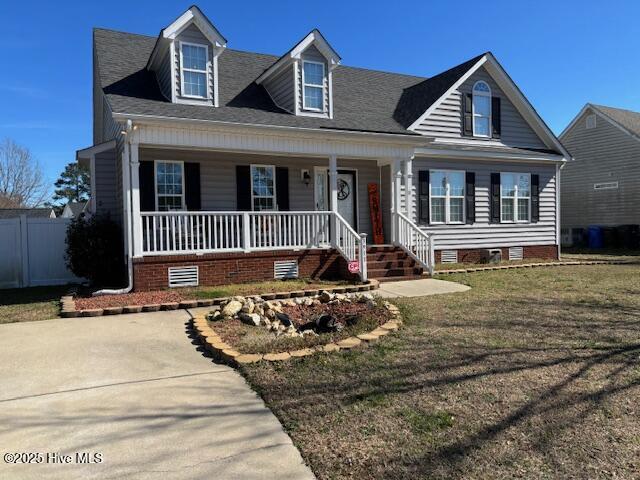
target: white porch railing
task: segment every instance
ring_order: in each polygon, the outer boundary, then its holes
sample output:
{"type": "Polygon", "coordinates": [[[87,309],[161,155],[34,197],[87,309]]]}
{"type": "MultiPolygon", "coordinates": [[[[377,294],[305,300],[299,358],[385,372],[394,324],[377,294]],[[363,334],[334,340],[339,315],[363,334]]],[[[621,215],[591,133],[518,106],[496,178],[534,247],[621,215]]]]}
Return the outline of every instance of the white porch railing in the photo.
{"type": "Polygon", "coordinates": [[[334,246],[348,262],[358,261],[361,279],[366,280],[366,235],[359,235],[339,214],[330,211],[278,212],[271,211],[251,212],[179,212],[141,212],[142,251],[143,255],[161,255],[203,253],[219,253],[239,251],[253,251],[281,249],[328,248],[334,246]],[[333,228],[331,218],[336,219],[333,228]],[[336,233],[332,240],[332,228],[336,233]]]}
{"type": "Polygon", "coordinates": [[[432,236],[426,233],[407,217],[401,213],[394,213],[397,227],[397,244],[401,247],[413,258],[432,275],[434,268],[434,248],[432,236]]]}

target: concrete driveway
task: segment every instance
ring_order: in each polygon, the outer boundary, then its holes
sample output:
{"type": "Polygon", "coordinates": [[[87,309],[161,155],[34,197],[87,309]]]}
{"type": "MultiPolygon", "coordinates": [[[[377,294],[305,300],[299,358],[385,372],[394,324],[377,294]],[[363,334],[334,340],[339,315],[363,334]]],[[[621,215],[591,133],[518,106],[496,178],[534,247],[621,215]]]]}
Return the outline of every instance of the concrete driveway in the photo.
{"type": "Polygon", "coordinates": [[[0,463],[0,478],[23,479],[73,478],[190,479],[305,479],[314,478],[276,418],[234,370],[214,363],[202,354],[187,336],[186,329],[189,313],[177,311],[94,318],[64,319],[0,325],[0,454],[32,453],[31,464],[7,464],[5,457],[0,463]],[[96,460],[100,454],[100,463],[77,463],[88,458],[96,460]]]}

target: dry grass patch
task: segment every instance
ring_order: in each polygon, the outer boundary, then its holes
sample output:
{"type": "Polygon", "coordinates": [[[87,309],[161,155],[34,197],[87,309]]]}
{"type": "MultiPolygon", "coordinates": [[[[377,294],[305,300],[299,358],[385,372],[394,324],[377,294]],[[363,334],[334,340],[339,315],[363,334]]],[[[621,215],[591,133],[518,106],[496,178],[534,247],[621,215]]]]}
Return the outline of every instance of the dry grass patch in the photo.
{"type": "Polygon", "coordinates": [[[451,277],[472,287],[468,292],[398,301],[406,319],[403,332],[365,350],[337,355],[321,355],[280,364],[256,364],[243,368],[248,378],[282,422],[319,478],[398,478],[473,479],[498,478],[635,478],[640,470],[640,266],[597,265],[542,269],[496,271],[451,277]]]}
{"type": "Polygon", "coordinates": [[[60,298],[68,292],[69,286],[55,286],[53,287],[36,287],[16,289],[10,289],[0,290],[0,324],[18,322],[43,320],[55,318],[59,316],[60,303],[60,298]]]}

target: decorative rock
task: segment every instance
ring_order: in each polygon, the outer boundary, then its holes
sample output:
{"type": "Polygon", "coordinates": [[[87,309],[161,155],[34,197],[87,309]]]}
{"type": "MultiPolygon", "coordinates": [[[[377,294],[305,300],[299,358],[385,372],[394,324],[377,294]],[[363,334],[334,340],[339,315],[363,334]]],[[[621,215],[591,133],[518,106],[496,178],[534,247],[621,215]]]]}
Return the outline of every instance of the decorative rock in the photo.
{"type": "Polygon", "coordinates": [[[222,315],[226,317],[232,317],[239,313],[243,306],[241,302],[237,300],[231,300],[226,304],[222,310],[222,315]]]}
{"type": "Polygon", "coordinates": [[[101,316],[103,313],[103,309],[86,309],[81,311],[81,316],[86,317],[94,317],[101,316]]]}
{"type": "Polygon", "coordinates": [[[176,302],[170,302],[166,303],[162,303],[161,305],[161,309],[166,311],[167,310],[177,310],[179,306],[180,305],[176,302]]]}
{"type": "Polygon", "coordinates": [[[290,318],[287,314],[281,313],[276,313],[276,317],[283,326],[289,328],[289,327],[293,327],[293,324],[290,318]]]}
{"type": "Polygon", "coordinates": [[[127,306],[123,307],[123,312],[126,313],[138,313],[142,311],[142,306],[140,305],[129,305],[131,306],[127,306]]]}
{"type": "Polygon", "coordinates": [[[378,328],[370,332],[369,333],[373,335],[382,336],[386,335],[390,333],[390,331],[382,328],[378,328]]]}
{"type": "Polygon", "coordinates": [[[255,309],[255,304],[251,299],[247,299],[241,309],[241,312],[249,314],[253,313],[255,309]]]}
{"type": "Polygon", "coordinates": [[[115,306],[117,307],[108,307],[103,310],[103,314],[106,315],[114,315],[121,314],[123,311],[123,307],[119,307],[115,306]]]}
{"type": "Polygon", "coordinates": [[[337,345],[341,348],[345,348],[349,349],[357,346],[361,344],[361,340],[355,337],[350,337],[341,341],[337,342],[337,345]]]}
{"type": "Polygon", "coordinates": [[[333,294],[325,290],[324,290],[320,293],[319,298],[320,302],[325,303],[327,303],[333,300],[333,294]]]}
{"type": "Polygon", "coordinates": [[[288,353],[293,357],[302,357],[311,355],[314,353],[312,349],[308,348],[304,348],[299,350],[291,351],[288,353]]]}
{"type": "Polygon", "coordinates": [[[160,310],[161,309],[161,305],[159,304],[149,304],[143,306],[143,312],[156,312],[160,310]]]}
{"type": "Polygon", "coordinates": [[[291,356],[288,352],[285,352],[281,353],[273,353],[265,354],[263,357],[264,360],[271,361],[280,361],[289,359],[291,356]]]}
{"type": "Polygon", "coordinates": [[[235,356],[235,361],[239,364],[246,364],[255,363],[263,359],[263,355],[259,354],[242,354],[236,357],[235,356]]]}
{"type": "Polygon", "coordinates": [[[240,313],[239,315],[239,319],[244,323],[248,325],[257,326],[259,326],[261,322],[260,315],[259,315],[255,313],[240,313]]]}

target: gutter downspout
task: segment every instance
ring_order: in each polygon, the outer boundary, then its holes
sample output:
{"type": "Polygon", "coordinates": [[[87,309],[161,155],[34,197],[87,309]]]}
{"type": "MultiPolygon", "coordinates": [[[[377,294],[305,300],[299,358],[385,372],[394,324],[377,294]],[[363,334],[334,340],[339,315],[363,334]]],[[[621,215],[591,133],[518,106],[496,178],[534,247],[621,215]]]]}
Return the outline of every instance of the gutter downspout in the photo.
{"type": "Polygon", "coordinates": [[[128,277],[128,282],[127,287],[120,289],[103,289],[92,293],[92,296],[113,295],[125,294],[131,292],[133,288],[133,263],[131,254],[133,241],[132,237],[133,233],[130,220],[131,216],[131,188],[130,165],[130,148],[129,148],[131,133],[133,129],[132,121],[129,119],[126,123],[126,129],[124,133],[125,139],[122,165],[123,171],[123,188],[124,216],[123,223],[125,226],[125,251],[127,263],[128,277]]]}

